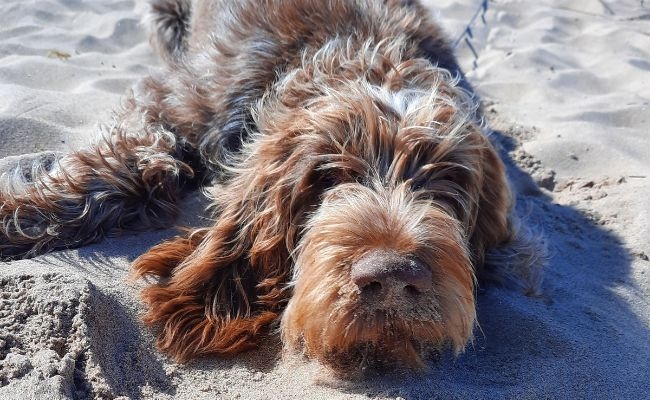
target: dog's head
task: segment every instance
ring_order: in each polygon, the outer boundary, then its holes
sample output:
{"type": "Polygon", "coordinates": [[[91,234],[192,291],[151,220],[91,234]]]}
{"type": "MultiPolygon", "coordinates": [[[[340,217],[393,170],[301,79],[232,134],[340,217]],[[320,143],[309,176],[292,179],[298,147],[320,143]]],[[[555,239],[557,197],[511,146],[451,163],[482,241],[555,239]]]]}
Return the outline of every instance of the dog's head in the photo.
{"type": "Polygon", "coordinates": [[[346,57],[317,56],[276,84],[275,95],[267,97],[256,109],[255,119],[260,132],[251,142],[246,156],[269,165],[264,170],[282,171],[278,182],[266,182],[265,197],[272,191],[282,205],[271,219],[289,223],[287,241],[293,262],[292,296],[284,312],[281,324],[283,339],[288,348],[303,348],[306,354],[337,370],[351,370],[371,364],[397,363],[417,368],[424,366],[424,356],[449,344],[458,353],[471,338],[476,319],[474,301],[475,278],[474,263],[479,262],[485,247],[504,239],[507,234],[507,214],[510,202],[502,164],[476,120],[476,102],[448,73],[419,58],[395,64],[383,59],[346,63],[346,57]]]}
{"type": "Polygon", "coordinates": [[[423,366],[422,356],[449,343],[459,352],[471,336],[475,320],[474,299],[474,275],[462,224],[424,194],[413,191],[408,183],[392,185],[359,182],[342,184],[328,191],[319,209],[310,219],[297,252],[294,275],[294,293],[283,316],[282,327],[285,342],[304,346],[307,354],[338,370],[358,369],[368,364],[399,363],[418,368],[423,366]]]}

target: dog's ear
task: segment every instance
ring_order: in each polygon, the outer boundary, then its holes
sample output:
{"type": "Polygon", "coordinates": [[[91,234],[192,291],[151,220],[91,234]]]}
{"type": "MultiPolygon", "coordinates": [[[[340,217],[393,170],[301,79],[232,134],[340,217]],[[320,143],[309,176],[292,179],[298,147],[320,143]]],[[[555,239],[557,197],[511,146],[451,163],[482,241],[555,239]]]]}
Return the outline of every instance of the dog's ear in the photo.
{"type": "Polygon", "coordinates": [[[242,225],[234,205],[223,210],[218,221],[213,227],[197,230],[186,237],[178,237],[153,248],[134,262],[134,277],[152,275],[160,278],[159,282],[149,286],[142,291],[141,296],[148,309],[143,319],[146,325],[160,327],[157,341],[158,347],[179,362],[205,354],[233,354],[255,346],[258,338],[269,324],[277,318],[284,295],[270,281],[277,283],[286,279],[281,271],[273,271],[274,276],[264,276],[267,271],[252,264],[249,257],[250,233],[242,231],[242,225]]]}
{"type": "MultiPolygon", "coordinates": [[[[287,265],[288,255],[283,246],[282,232],[272,232],[273,228],[261,218],[255,218],[253,211],[245,209],[249,206],[236,200],[220,210],[217,221],[214,226],[197,230],[185,237],[178,237],[153,248],[135,261],[133,266],[135,277],[150,275],[160,277],[159,282],[144,289],[141,296],[149,309],[143,319],[147,325],[160,327],[157,346],[178,361],[184,361],[197,356],[208,354],[229,355],[254,347],[270,323],[277,319],[286,298],[284,287],[289,269],[287,265]],[[265,251],[250,252],[254,246],[260,247],[260,243],[264,243],[265,251]]],[[[276,217],[270,213],[269,218],[276,217]]]]}
{"type": "Polygon", "coordinates": [[[212,227],[200,229],[157,246],[137,259],[134,264],[135,277],[151,275],[160,278],[159,282],[143,290],[142,297],[149,309],[143,320],[148,325],[159,326],[158,347],[180,362],[205,354],[230,355],[256,346],[259,339],[278,318],[290,296],[291,254],[308,208],[318,197],[313,166],[306,163],[304,157],[291,157],[283,159],[285,164],[295,162],[295,165],[271,168],[266,163],[271,161],[260,154],[249,159],[256,165],[242,165],[238,175],[226,185],[216,187],[213,194],[216,211],[216,222],[212,227]]]}
{"type": "Polygon", "coordinates": [[[514,196],[507,181],[505,167],[495,149],[488,139],[484,137],[485,145],[482,150],[483,181],[479,199],[477,220],[470,240],[478,270],[479,279],[512,287],[530,295],[537,294],[541,282],[542,270],[547,260],[547,250],[544,236],[526,226],[517,215],[514,205],[514,196]]]}
{"type": "Polygon", "coordinates": [[[482,180],[479,191],[477,216],[470,239],[470,244],[474,252],[475,258],[478,263],[483,264],[486,250],[504,243],[511,239],[511,230],[509,218],[512,208],[513,201],[511,191],[506,178],[505,168],[495,149],[487,137],[477,131],[473,135],[480,153],[482,174],[482,180]]]}

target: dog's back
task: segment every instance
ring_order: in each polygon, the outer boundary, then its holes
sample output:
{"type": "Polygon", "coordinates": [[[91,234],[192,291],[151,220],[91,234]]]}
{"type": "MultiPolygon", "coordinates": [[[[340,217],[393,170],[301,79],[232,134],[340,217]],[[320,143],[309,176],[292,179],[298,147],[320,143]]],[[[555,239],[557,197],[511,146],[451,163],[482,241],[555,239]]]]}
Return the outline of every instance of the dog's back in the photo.
{"type": "Polygon", "coordinates": [[[212,170],[238,151],[248,132],[255,130],[251,111],[281,77],[336,40],[347,40],[351,51],[358,51],[364,41],[373,44],[395,42],[398,37],[402,60],[422,58],[460,78],[459,86],[470,90],[455,59],[452,49],[441,29],[428,18],[429,13],[416,1],[337,0],[331,1],[309,0],[233,0],[221,1],[199,0],[153,0],[148,18],[151,42],[173,73],[160,80],[167,86],[171,99],[182,91],[184,98],[176,100],[191,103],[191,121],[180,118],[187,128],[178,130],[180,134],[198,147],[202,156],[212,170]],[[191,83],[193,93],[187,89],[187,82],[191,83]]]}
{"type": "Polygon", "coordinates": [[[316,0],[152,0],[145,21],[149,31],[151,43],[162,58],[169,62],[177,61],[189,52],[198,53],[203,51],[207,42],[221,41],[235,47],[262,34],[267,40],[275,40],[277,45],[283,44],[282,59],[292,50],[296,55],[308,45],[317,46],[336,36],[346,37],[354,34],[365,38],[374,37],[378,40],[402,33],[410,34],[420,46],[423,56],[430,58],[432,62],[450,70],[459,70],[450,46],[441,30],[427,20],[428,11],[417,2],[409,0],[341,0],[324,2],[316,0]],[[251,11],[263,9],[263,13],[251,11]]]}

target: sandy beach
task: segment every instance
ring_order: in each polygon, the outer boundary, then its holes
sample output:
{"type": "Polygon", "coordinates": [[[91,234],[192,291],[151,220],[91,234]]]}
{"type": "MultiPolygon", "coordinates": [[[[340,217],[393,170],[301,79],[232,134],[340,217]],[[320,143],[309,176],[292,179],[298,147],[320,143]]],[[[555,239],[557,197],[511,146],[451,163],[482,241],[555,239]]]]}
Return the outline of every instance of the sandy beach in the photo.
{"type": "MultiPolygon", "coordinates": [[[[144,309],[138,298],[139,286],[126,283],[130,262],[156,243],[175,234],[173,229],[114,238],[78,249],[55,252],[27,260],[0,262],[0,397],[4,399],[292,399],[505,399],[646,399],[650,382],[650,65],[650,3],[638,0],[493,0],[481,12],[479,0],[425,0],[457,46],[460,63],[483,100],[485,113],[499,141],[518,200],[518,212],[547,237],[550,256],[539,296],[529,297],[505,288],[480,286],[477,303],[479,325],[474,343],[456,358],[446,353],[421,376],[403,372],[371,377],[361,382],[344,382],[328,377],[319,366],[299,360],[281,360],[279,338],[270,338],[261,348],[232,359],[207,358],[179,366],[155,350],[153,335],[139,321],[144,309]]],[[[161,65],[148,43],[140,19],[144,10],[142,2],[98,0],[6,0],[0,3],[0,173],[43,152],[65,152],[85,144],[118,105],[127,88],[161,65]]],[[[199,224],[206,201],[198,193],[185,199],[183,224],[199,224]]]]}

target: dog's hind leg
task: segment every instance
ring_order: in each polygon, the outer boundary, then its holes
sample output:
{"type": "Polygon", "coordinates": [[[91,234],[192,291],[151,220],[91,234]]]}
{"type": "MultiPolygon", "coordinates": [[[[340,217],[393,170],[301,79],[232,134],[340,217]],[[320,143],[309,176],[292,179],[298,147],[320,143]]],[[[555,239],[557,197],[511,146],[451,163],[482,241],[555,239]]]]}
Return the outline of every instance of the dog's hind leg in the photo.
{"type": "Polygon", "coordinates": [[[194,148],[178,137],[159,120],[161,113],[150,91],[141,95],[129,95],[122,111],[116,113],[114,122],[93,145],[60,157],[47,167],[36,162],[30,171],[5,172],[0,180],[0,258],[6,259],[32,256],[55,249],[75,247],[100,240],[107,235],[125,230],[140,231],[169,226],[177,212],[182,189],[194,176],[194,171],[186,161],[194,148]]]}

